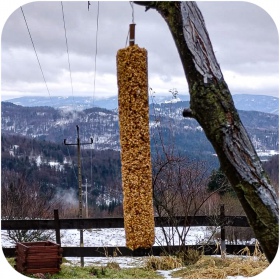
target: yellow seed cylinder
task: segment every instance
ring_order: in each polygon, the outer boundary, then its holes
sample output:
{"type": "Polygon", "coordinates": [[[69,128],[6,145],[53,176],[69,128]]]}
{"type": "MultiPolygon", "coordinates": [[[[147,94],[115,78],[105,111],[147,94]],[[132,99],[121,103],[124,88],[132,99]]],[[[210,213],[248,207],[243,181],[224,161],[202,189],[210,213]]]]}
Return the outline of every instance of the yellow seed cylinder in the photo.
{"type": "Polygon", "coordinates": [[[122,173],[123,205],[124,215],[124,222],[126,237],[126,246],[133,250],[140,248],[149,248],[153,246],[155,237],[154,228],[153,200],[152,195],[152,175],[150,145],[149,122],[148,82],[147,51],[143,48],[134,45],[118,51],[117,56],[117,71],[118,93],[119,117],[121,153],[122,173]]]}

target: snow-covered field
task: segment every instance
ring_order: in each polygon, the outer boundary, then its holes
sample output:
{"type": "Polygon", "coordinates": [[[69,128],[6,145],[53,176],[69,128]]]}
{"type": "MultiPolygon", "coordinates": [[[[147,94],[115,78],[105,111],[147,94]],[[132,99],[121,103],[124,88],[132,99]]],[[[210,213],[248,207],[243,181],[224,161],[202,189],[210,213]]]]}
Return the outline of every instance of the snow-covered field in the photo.
{"type": "MultiPolygon", "coordinates": [[[[84,230],[84,246],[100,246],[101,248],[118,246],[126,246],[124,229],[96,229],[92,230],[84,230]]],[[[61,232],[61,240],[62,246],[79,246],[80,238],[78,230],[66,230],[61,232]]],[[[197,244],[203,239],[207,238],[208,231],[203,228],[191,228],[188,237],[188,244],[197,244]]],[[[121,267],[133,267],[142,265],[145,257],[139,257],[135,258],[127,257],[118,257],[113,260],[118,262],[121,267]]],[[[96,264],[104,264],[108,262],[112,261],[112,257],[106,257],[102,258],[85,258],[85,265],[96,264]]],[[[164,239],[160,228],[156,228],[156,238],[155,245],[165,245],[164,239]]],[[[77,258],[66,258],[73,263],[79,263],[81,259],[77,258]]],[[[175,235],[174,238],[175,244],[178,244],[178,236],[175,235]]]]}
{"type": "MultiPolygon", "coordinates": [[[[105,247],[121,246],[125,246],[125,234],[124,229],[92,229],[90,230],[84,230],[83,237],[85,247],[99,247],[105,251],[105,247]]],[[[92,265],[105,265],[109,262],[118,262],[121,268],[130,267],[135,267],[143,265],[145,257],[119,257],[106,256],[102,257],[85,257],[84,262],[85,266],[92,265]]],[[[187,240],[187,244],[198,244],[208,239],[208,238],[211,233],[206,227],[195,227],[190,229],[187,240]]],[[[80,230],[61,230],[61,246],[63,247],[80,246],[80,230]]],[[[7,237],[6,231],[1,231],[1,239],[2,247],[13,247],[14,245],[7,237]]],[[[273,279],[273,269],[270,268],[273,264],[263,273],[253,279],[273,279]],[[265,278],[261,277],[265,276],[265,278]]],[[[165,245],[162,233],[160,228],[156,228],[156,240],[155,245],[165,245]]],[[[66,257],[70,261],[70,265],[80,265],[80,258],[76,257],[66,257]]],[[[160,273],[166,278],[171,278],[170,273],[173,271],[157,271],[160,273]]],[[[245,278],[247,277],[233,276],[226,279],[236,279],[245,278]]],[[[12,271],[10,266],[8,264],[7,269],[9,273],[18,273],[12,271]]],[[[176,245],[177,243],[178,237],[175,234],[174,239],[176,245]]]]}
{"type": "MultiPolygon", "coordinates": [[[[96,229],[84,230],[83,235],[84,247],[100,247],[101,252],[104,247],[104,254],[106,256],[105,247],[117,247],[126,246],[125,235],[124,229],[116,228],[114,229],[96,229]]],[[[61,230],[61,246],[63,247],[80,246],[80,230],[61,230]]],[[[200,243],[207,238],[210,234],[206,227],[194,228],[190,228],[188,235],[187,244],[196,244],[200,243]]],[[[141,266],[144,260],[144,257],[132,257],[134,258],[126,257],[118,257],[113,260],[117,261],[122,268],[126,267],[130,267],[141,266]]],[[[85,266],[94,264],[99,265],[97,264],[103,265],[107,263],[112,261],[112,255],[107,257],[84,257],[85,266]]],[[[7,235],[6,231],[2,231],[2,235],[1,237],[2,243],[2,247],[14,247],[14,243],[10,241],[7,235]]],[[[156,228],[156,238],[155,245],[166,245],[160,228],[156,228]]],[[[72,264],[80,264],[80,258],[72,257],[68,257],[67,260],[71,261],[72,264]]],[[[178,244],[178,236],[174,234],[174,240],[175,244],[178,244]]]]}
{"type": "MultiPolygon", "coordinates": [[[[102,247],[117,246],[126,246],[125,237],[125,233],[123,228],[114,228],[112,229],[92,229],[84,230],[83,234],[84,244],[85,247],[93,247],[98,246],[102,247]]],[[[187,244],[196,244],[200,243],[208,238],[211,234],[210,230],[206,227],[194,227],[189,230],[187,238],[187,244]]],[[[61,230],[61,247],[74,246],[80,246],[80,230],[61,230]]],[[[155,245],[165,245],[165,244],[161,228],[155,228],[155,234],[156,236],[155,245]]],[[[6,231],[2,231],[1,239],[3,247],[13,247],[14,243],[8,238],[6,231]]],[[[172,235],[174,238],[174,243],[178,244],[178,235],[172,235]]]]}

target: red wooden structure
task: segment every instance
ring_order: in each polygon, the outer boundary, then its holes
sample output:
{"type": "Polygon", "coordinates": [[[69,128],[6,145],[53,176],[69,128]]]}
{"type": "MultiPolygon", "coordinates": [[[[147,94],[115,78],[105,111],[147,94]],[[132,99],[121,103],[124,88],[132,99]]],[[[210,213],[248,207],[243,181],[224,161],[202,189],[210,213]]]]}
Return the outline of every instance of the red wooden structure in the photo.
{"type": "Polygon", "coordinates": [[[44,241],[40,242],[25,242],[16,244],[16,255],[15,262],[16,260],[15,269],[19,272],[24,274],[47,273],[53,274],[60,271],[60,265],[62,262],[62,249],[59,244],[54,243],[49,241],[44,241]]]}

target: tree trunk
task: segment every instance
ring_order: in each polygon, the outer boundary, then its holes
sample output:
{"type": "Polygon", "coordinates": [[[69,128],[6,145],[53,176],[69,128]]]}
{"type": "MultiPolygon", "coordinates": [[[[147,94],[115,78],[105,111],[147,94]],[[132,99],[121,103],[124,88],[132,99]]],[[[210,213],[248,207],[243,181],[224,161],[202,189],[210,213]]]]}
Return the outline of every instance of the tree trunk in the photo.
{"type": "Polygon", "coordinates": [[[190,108],[183,111],[183,116],[194,118],[198,121],[215,150],[219,159],[221,168],[228,178],[242,205],[252,228],[269,262],[273,260],[278,249],[279,231],[279,207],[277,195],[262,167],[261,162],[243,125],[234,104],[230,93],[214,54],[211,42],[201,13],[196,3],[191,1],[181,2],[174,1],[164,2],[136,2],[137,4],[146,6],[146,10],[153,8],[157,10],[167,22],[180,56],[188,83],[190,96],[190,108]]]}

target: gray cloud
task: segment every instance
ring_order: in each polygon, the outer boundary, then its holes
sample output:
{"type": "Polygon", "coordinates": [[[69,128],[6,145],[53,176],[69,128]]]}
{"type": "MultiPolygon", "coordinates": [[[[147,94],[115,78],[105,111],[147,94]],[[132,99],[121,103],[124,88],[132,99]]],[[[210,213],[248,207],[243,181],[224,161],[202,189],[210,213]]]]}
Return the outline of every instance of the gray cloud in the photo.
{"type": "MultiPolygon", "coordinates": [[[[272,19],[263,9],[252,3],[231,1],[219,2],[198,2],[204,18],[216,56],[232,94],[242,93],[265,94],[278,96],[279,90],[279,75],[278,71],[279,61],[279,40],[276,26],[272,19]]],[[[100,95],[105,96],[117,94],[116,75],[116,54],[118,50],[126,46],[129,25],[132,21],[132,9],[129,2],[115,2],[99,1],[98,39],[96,43],[97,17],[98,2],[91,0],[90,11],[87,10],[87,1],[63,2],[63,8],[67,34],[70,62],[74,88],[74,94],[92,95],[96,47],[97,42],[96,71],[96,96],[100,95]]],[[[61,2],[57,1],[49,2],[40,1],[26,4],[22,6],[50,92],[54,95],[69,94],[71,90],[61,2]]],[[[163,19],[156,11],[152,10],[145,12],[145,8],[134,4],[133,8],[136,27],[136,42],[140,47],[144,47],[148,50],[149,72],[150,86],[160,93],[167,93],[172,88],[177,88],[180,93],[187,94],[188,90],[186,81],[177,50],[167,26],[163,19]]],[[[46,94],[46,89],[21,11],[18,7],[9,17],[2,29],[2,58],[1,62],[2,70],[2,94],[7,95],[16,95],[28,94],[37,95],[46,94]]]]}

